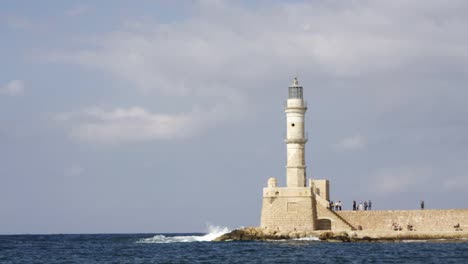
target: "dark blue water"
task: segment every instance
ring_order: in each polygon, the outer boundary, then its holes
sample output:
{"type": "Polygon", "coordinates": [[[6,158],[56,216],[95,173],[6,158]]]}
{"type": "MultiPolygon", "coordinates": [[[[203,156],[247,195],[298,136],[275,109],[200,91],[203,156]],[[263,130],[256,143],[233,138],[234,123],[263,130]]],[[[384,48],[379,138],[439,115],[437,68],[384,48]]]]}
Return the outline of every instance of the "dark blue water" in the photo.
{"type": "Polygon", "coordinates": [[[0,263],[468,263],[468,242],[464,241],[453,242],[443,241],[432,242],[390,243],[327,243],[315,241],[240,242],[171,242],[175,236],[180,241],[190,240],[190,235],[196,238],[195,234],[186,234],[186,238],[180,239],[181,234],[173,235],[167,234],[163,237],[152,234],[100,234],[96,235],[26,235],[0,236],[0,263]]]}

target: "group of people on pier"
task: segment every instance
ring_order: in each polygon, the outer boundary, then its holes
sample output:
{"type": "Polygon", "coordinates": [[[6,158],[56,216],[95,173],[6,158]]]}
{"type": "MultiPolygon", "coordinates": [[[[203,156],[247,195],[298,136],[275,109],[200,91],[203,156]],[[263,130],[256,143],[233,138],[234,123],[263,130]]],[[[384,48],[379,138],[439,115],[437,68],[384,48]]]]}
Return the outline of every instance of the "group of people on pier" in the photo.
{"type": "MultiPolygon", "coordinates": [[[[355,200],[352,203],[352,210],[355,211],[359,211],[372,210],[372,201],[370,200],[362,202],[360,200],[358,204],[355,200]]],[[[333,211],[341,211],[342,209],[342,205],[341,201],[333,202],[335,201],[329,201],[329,209],[333,211]]],[[[420,206],[421,210],[424,210],[425,206],[424,202],[422,199],[420,202],[420,206]]]]}
{"type": "Polygon", "coordinates": [[[341,201],[336,202],[332,201],[331,202],[330,200],[329,205],[330,210],[341,211],[342,209],[342,205],[341,201]]]}
{"type": "Polygon", "coordinates": [[[355,200],[354,200],[352,204],[353,211],[371,210],[372,208],[372,204],[371,200],[365,201],[363,202],[361,201],[360,200],[358,205],[355,200]]]}
{"type": "MultiPolygon", "coordinates": [[[[355,211],[371,210],[372,208],[372,204],[371,200],[370,200],[362,202],[363,201],[359,201],[359,203],[355,202],[357,201],[353,201],[352,206],[352,210],[355,211]]],[[[342,204],[340,200],[336,202],[332,201],[329,201],[329,209],[333,211],[341,211],[342,209],[342,204]]]]}

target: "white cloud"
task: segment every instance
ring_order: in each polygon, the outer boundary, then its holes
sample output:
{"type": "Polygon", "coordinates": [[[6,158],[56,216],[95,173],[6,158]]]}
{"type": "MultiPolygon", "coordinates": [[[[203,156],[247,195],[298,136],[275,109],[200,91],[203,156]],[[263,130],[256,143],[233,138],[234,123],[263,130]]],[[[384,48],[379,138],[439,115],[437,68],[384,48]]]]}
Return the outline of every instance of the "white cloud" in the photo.
{"type": "Polygon", "coordinates": [[[1,89],[0,88],[0,93],[10,96],[20,96],[24,94],[25,89],[25,85],[24,81],[20,80],[13,80],[8,83],[1,89]]]}
{"type": "Polygon", "coordinates": [[[366,141],[364,137],[360,136],[353,136],[344,139],[338,143],[334,145],[334,148],[337,150],[343,151],[348,150],[358,150],[362,149],[366,147],[366,141]]]}
{"type": "MultiPolygon", "coordinates": [[[[250,9],[229,1],[203,1],[195,11],[182,19],[165,22],[143,19],[128,20],[115,30],[81,38],[69,38],[82,41],[70,46],[79,47],[50,51],[42,55],[46,60],[56,63],[74,64],[108,74],[127,87],[141,91],[153,91],[164,100],[170,96],[187,97],[190,101],[182,111],[189,111],[196,103],[209,110],[214,104],[227,105],[227,114],[236,114],[245,107],[256,107],[252,102],[245,103],[247,97],[258,99],[259,91],[265,92],[272,87],[289,84],[289,78],[296,74],[306,76],[313,85],[315,80],[345,83],[351,78],[349,87],[356,87],[382,107],[382,112],[402,103],[421,100],[421,93],[429,94],[423,85],[388,85],[394,74],[403,80],[410,71],[423,72],[428,76],[435,76],[448,64],[455,64],[459,70],[468,67],[468,39],[463,35],[468,19],[458,6],[467,5],[459,1],[441,4],[436,1],[414,1],[410,4],[402,0],[391,1],[353,1],[341,3],[316,1],[301,3],[280,3],[250,9]],[[376,77],[375,85],[356,85],[361,80],[368,80],[376,77]],[[243,105],[230,101],[233,94],[243,100],[243,105]],[[413,94],[413,100],[408,99],[413,94]]],[[[337,149],[362,149],[367,144],[364,138],[354,137],[337,144],[337,149]]],[[[187,113],[181,112],[173,116],[183,118],[187,113]]],[[[89,130],[98,129],[93,124],[89,130]]]]}
{"type": "MultiPolygon", "coordinates": [[[[118,30],[90,37],[87,47],[75,50],[58,50],[45,54],[47,60],[62,63],[71,63],[109,73],[121,80],[126,80],[130,83],[129,87],[136,87],[143,90],[156,90],[167,95],[191,96],[196,95],[226,97],[234,90],[245,96],[251,89],[260,89],[259,80],[271,80],[304,72],[329,77],[371,76],[409,67],[415,62],[424,61],[423,67],[438,65],[445,58],[452,63],[468,66],[467,39],[460,37],[468,21],[460,6],[465,4],[459,1],[441,4],[436,1],[413,1],[411,5],[404,1],[355,1],[338,4],[331,2],[283,3],[255,9],[248,9],[227,1],[201,1],[196,15],[169,23],[161,23],[144,20],[129,20],[118,30]],[[444,14],[449,14],[450,20],[443,20],[444,14]],[[432,65],[431,60],[438,61],[432,65]]],[[[388,89],[378,97],[386,103],[391,97],[393,105],[400,94],[408,95],[407,87],[394,87],[376,86],[368,89],[388,89]]]]}
{"type": "Polygon", "coordinates": [[[382,195],[387,194],[402,192],[410,189],[427,181],[433,174],[432,168],[424,167],[400,167],[398,168],[387,168],[381,169],[377,171],[371,176],[372,180],[370,185],[371,189],[374,193],[382,195]]]}
{"type": "Polygon", "coordinates": [[[107,111],[97,107],[93,107],[75,112],[64,113],[57,115],[56,119],[60,122],[66,125],[69,130],[70,136],[81,141],[108,144],[112,144],[153,140],[162,140],[185,137],[190,137],[199,132],[218,123],[217,121],[224,112],[222,108],[214,108],[207,112],[203,112],[196,110],[187,113],[175,114],[153,113],[141,107],[136,106],[128,108],[119,108],[107,111]]]}

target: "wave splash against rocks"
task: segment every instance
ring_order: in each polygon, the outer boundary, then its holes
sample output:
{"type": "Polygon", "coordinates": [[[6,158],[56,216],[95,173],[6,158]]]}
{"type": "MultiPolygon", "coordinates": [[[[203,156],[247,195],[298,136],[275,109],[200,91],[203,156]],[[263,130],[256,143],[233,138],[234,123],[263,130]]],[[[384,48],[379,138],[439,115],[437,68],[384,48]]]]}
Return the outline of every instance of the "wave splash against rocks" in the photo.
{"type": "Polygon", "coordinates": [[[216,238],[221,236],[226,233],[230,232],[230,229],[226,227],[214,226],[208,226],[208,233],[204,235],[182,236],[174,236],[158,235],[148,238],[141,239],[136,243],[173,243],[194,242],[205,242],[212,241],[216,238]]]}

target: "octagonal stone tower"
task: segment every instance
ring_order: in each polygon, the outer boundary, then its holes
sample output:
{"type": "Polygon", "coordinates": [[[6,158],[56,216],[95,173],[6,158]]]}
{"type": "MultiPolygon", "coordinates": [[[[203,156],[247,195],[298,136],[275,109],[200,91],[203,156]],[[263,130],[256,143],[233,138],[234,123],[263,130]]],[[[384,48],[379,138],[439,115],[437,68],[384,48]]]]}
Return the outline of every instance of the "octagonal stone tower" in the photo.
{"type": "Polygon", "coordinates": [[[297,78],[294,78],[293,83],[288,90],[288,99],[285,108],[287,128],[287,133],[285,141],[287,145],[287,170],[286,174],[287,178],[287,187],[306,187],[306,177],[305,154],[305,144],[307,141],[304,131],[304,116],[307,109],[305,102],[303,99],[303,87],[298,84],[297,78]]]}
{"type": "Polygon", "coordinates": [[[286,169],[287,187],[278,187],[276,179],[271,177],[268,181],[268,186],[263,189],[263,197],[261,219],[261,227],[266,229],[285,232],[296,231],[312,231],[316,229],[317,223],[317,214],[315,197],[312,186],[307,187],[306,182],[305,147],[307,140],[304,131],[304,116],[307,109],[305,101],[303,99],[303,87],[299,85],[297,78],[294,78],[293,83],[288,89],[288,98],[285,108],[286,115],[287,135],[285,141],[287,148],[287,162],[286,169]]]}

